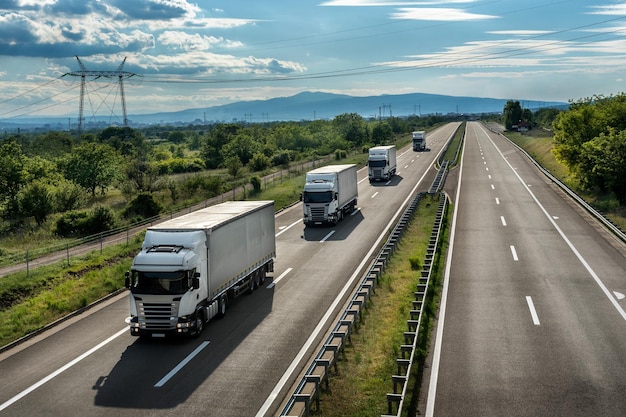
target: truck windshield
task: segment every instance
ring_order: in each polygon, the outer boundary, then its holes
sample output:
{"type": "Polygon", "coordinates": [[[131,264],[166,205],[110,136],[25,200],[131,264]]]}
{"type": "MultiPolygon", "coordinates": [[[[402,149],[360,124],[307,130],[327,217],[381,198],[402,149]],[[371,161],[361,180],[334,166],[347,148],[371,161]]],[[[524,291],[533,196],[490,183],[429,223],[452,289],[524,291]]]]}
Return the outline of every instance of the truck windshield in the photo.
{"type": "Polygon", "coordinates": [[[333,197],[332,191],[326,191],[322,192],[303,192],[303,199],[304,203],[328,203],[332,201],[333,197]]]}
{"type": "Polygon", "coordinates": [[[189,282],[188,275],[185,271],[167,272],[140,272],[134,272],[136,275],[135,285],[131,289],[133,293],[144,294],[183,294],[188,291],[190,287],[189,282]]]}
{"type": "Polygon", "coordinates": [[[384,160],[370,160],[368,163],[369,166],[373,168],[384,168],[386,165],[386,161],[384,160]]]}

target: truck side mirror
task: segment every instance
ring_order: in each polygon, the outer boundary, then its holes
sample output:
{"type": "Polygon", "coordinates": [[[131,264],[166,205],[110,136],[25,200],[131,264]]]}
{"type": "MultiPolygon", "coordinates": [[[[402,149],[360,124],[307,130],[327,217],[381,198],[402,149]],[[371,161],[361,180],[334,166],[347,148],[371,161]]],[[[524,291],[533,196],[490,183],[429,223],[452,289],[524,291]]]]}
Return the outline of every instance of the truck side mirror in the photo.
{"type": "Polygon", "coordinates": [[[300,193],[299,198],[301,202],[303,199],[303,193],[300,193]]]}
{"type": "Polygon", "coordinates": [[[199,289],[200,287],[200,281],[199,276],[200,278],[200,274],[199,272],[195,272],[192,281],[192,286],[194,290],[199,289]]]}
{"type": "Polygon", "coordinates": [[[126,288],[130,288],[130,273],[131,272],[127,271],[125,273],[125,286],[126,288]]]}
{"type": "Polygon", "coordinates": [[[335,200],[338,200],[338,192],[335,192],[334,197],[335,200]]]}

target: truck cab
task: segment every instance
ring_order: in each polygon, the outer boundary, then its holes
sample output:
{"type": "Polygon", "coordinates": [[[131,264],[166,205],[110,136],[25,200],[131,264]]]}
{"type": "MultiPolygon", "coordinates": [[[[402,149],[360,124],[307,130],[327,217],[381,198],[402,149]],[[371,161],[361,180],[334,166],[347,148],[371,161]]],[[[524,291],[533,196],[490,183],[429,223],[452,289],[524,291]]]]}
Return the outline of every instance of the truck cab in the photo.
{"type": "Polygon", "coordinates": [[[426,132],[424,131],[416,131],[412,132],[412,147],[414,151],[425,151],[426,149],[426,132]]]}
{"type": "MultiPolygon", "coordinates": [[[[171,233],[166,234],[148,230],[141,252],[135,257],[130,272],[127,276],[127,285],[130,291],[131,335],[141,335],[145,333],[169,335],[195,332],[198,325],[197,318],[197,299],[207,299],[208,288],[203,284],[206,280],[199,279],[206,271],[205,233],[200,231],[182,232],[173,239],[171,233]],[[161,243],[165,239],[174,243],[161,243]]],[[[201,321],[205,314],[201,313],[201,321]]]]}

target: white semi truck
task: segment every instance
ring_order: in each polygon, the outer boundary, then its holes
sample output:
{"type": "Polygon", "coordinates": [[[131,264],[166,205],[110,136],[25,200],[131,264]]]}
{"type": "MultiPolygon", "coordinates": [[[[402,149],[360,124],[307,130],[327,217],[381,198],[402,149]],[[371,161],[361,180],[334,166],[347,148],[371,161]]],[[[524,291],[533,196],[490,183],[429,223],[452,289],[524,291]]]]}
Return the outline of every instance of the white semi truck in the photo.
{"type": "Polygon", "coordinates": [[[147,229],[141,251],[134,259],[130,271],[126,273],[126,285],[130,290],[130,333],[135,336],[160,337],[179,335],[200,335],[205,323],[215,316],[224,316],[230,299],[244,292],[251,292],[263,283],[267,272],[272,272],[275,253],[275,213],[273,201],[236,201],[214,205],[152,226],[147,229]]]}
{"type": "Polygon", "coordinates": [[[395,145],[389,145],[387,146],[377,146],[369,149],[368,164],[368,176],[370,182],[382,180],[387,181],[395,174],[397,169],[396,156],[396,149],[395,145]]]}
{"type": "Polygon", "coordinates": [[[413,132],[412,133],[412,142],[413,150],[416,151],[425,151],[426,149],[426,132],[424,131],[415,131],[413,132]]]}
{"type": "Polygon", "coordinates": [[[303,220],[305,225],[337,224],[345,215],[355,211],[358,195],[357,173],[356,164],[345,164],[343,165],[329,165],[315,169],[306,173],[305,185],[301,197],[303,204],[303,220]]]}

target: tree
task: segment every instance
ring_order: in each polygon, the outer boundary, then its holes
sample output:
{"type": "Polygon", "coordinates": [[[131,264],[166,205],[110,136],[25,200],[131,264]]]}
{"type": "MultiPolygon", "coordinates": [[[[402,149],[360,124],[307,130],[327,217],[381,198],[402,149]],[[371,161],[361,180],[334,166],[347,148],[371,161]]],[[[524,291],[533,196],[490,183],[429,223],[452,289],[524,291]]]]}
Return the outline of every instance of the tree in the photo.
{"type": "Polygon", "coordinates": [[[65,177],[86,189],[94,198],[98,187],[103,195],[119,174],[119,168],[121,164],[121,159],[117,151],[109,145],[94,143],[83,143],[73,149],[72,153],[66,157],[62,164],[65,177]]]}
{"type": "Polygon", "coordinates": [[[22,151],[21,147],[15,138],[11,138],[0,143],[0,204],[7,203],[6,209],[10,212],[16,208],[17,204],[17,195],[21,187],[25,184],[26,178],[25,164],[26,158],[22,151]]]}
{"type": "Polygon", "coordinates": [[[20,214],[26,217],[33,216],[38,226],[42,225],[50,214],[54,212],[54,195],[50,186],[42,180],[35,180],[20,190],[18,199],[20,214]]]}
{"type": "Polygon", "coordinates": [[[229,174],[236,180],[241,174],[242,169],[243,167],[242,163],[237,156],[232,156],[230,157],[224,161],[224,165],[226,168],[229,174]]]}
{"type": "Polygon", "coordinates": [[[207,134],[200,153],[207,169],[214,169],[221,165],[223,161],[223,158],[220,150],[236,135],[240,128],[238,125],[232,124],[219,124],[207,134]]]}
{"type": "Polygon", "coordinates": [[[508,100],[505,106],[503,112],[504,123],[507,130],[511,130],[513,126],[518,124],[522,119],[522,114],[523,112],[519,101],[508,100]]]}
{"type": "Polygon", "coordinates": [[[536,125],[546,128],[552,128],[553,123],[557,116],[560,112],[560,110],[555,108],[543,108],[536,111],[533,116],[533,119],[536,125]]]}
{"type": "Polygon", "coordinates": [[[169,132],[167,140],[173,143],[179,144],[180,143],[184,142],[186,137],[184,133],[180,131],[169,132]]]}
{"type": "Polygon", "coordinates": [[[597,187],[604,191],[612,192],[622,205],[626,205],[626,130],[618,131],[611,129],[608,135],[602,134],[598,137],[591,140],[583,144],[583,152],[587,162],[587,169],[583,178],[586,186],[591,187],[597,187]]]}
{"type": "Polygon", "coordinates": [[[386,122],[380,122],[376,123],[372,130],[372,139],[375,145],[380,145],[385,143],[393,138],[393,132],[391,126],[386,122]]]}
{"type": "Polygon", "coordinates": [[[345,113],[335,117],[333,120],[333,125],[338,129],[348,143],[349,142],[354,146],[359,147],[368,141],[369,137],[369,132],[367,124],[361,116],[355,113],[345,113]]]}
{"type": "Polygon", "coordinates": [[[251,136],[245,133],[240,133],[232,138],[230,141],[221,148],[220,153],[224,161],[233,157],[237,157],[242,164],[245,165],[251,160],[254,154],[261,151],[261,148],[257,142],[255,142],[251,136]]]}

